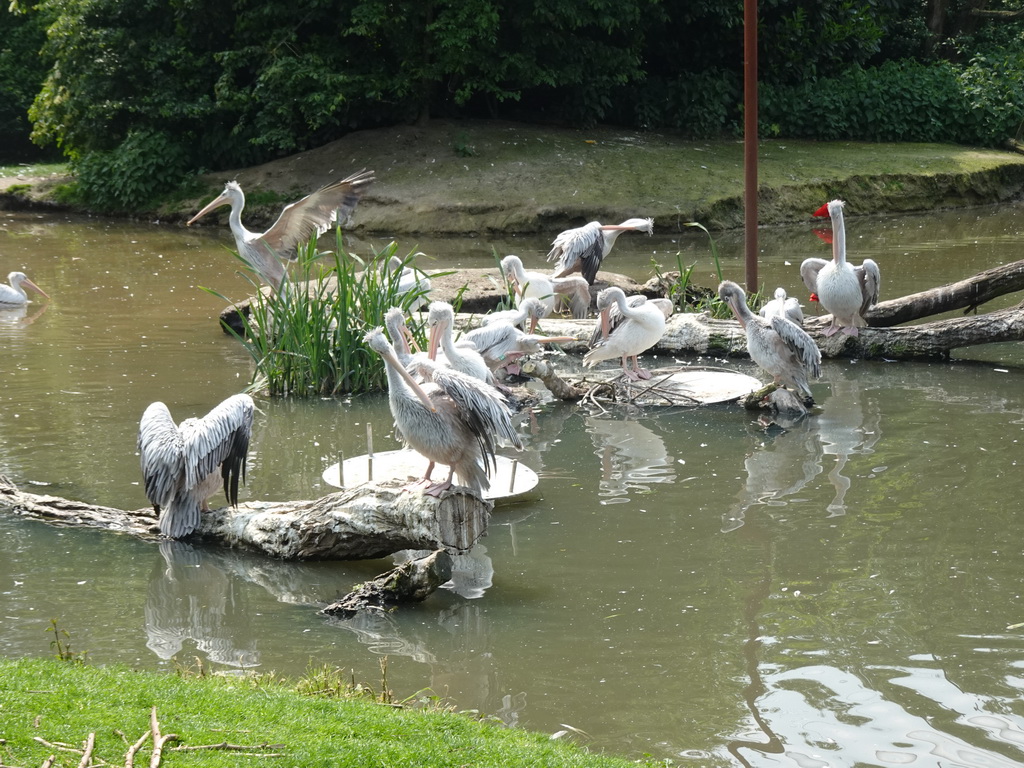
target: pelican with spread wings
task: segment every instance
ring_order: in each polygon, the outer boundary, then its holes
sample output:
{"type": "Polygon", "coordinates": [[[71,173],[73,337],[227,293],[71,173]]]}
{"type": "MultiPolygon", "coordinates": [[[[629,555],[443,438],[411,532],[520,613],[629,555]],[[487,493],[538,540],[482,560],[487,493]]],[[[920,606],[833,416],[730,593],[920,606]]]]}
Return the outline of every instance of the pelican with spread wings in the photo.
{"type": "Polygon", "coordinates": [[[563,278],[576,272],[580,272],[589,285],[594,284],[598,270],[612,249],[617,238],[623,231],[643,231],[649,235],[653,235],[653,220],[649,218],[631,218],[617,225],[603,225],[599,222],[593,221],[581,227],[562,231],[553,242],[553,246],[547,256],[548,262],[558,260],[552,276],[563,278]]]}
{"type": "Polygon", "coordinates": [[[161,533],[176,540],[187,536],[199,527],[201,513],[209,510],[207,500],[222,486],[229,504],[237,505],[239,480],[245,481],[245,465],[255,408],[251,397],[245,394],[236,394],[226,399],[203,418],[188,418],[176,426],[166,405],[158,401],[147,407],[141,419],[137,444],[147,497],[158,514],[161,533]]]}
{"type": "Polygon", "coordinates": [[[239,256],[251,266],[265,283],[278,290],[286,275],[282,259],[293,261],[297,259],[297,248],[314,236],[323,234],[336,222],[343,222],[350,217],[365,191],[374,180],[373,172],[364,170],[326,186],[285,207],[276,222],[263,234],[250,231],[240,221],[246,197],[237,181],[228,182],[223,192],[188,221],[186,225],[191,225],[211,211],[223,205],[230,205],[229,225],[237,246],[239,256]]]}

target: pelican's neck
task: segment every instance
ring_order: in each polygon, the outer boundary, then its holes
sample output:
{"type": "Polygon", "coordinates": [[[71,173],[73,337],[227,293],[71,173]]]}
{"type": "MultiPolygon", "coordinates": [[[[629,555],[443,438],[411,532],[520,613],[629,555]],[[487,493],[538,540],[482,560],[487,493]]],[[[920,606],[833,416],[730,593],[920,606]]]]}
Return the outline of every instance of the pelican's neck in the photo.
{"type": "Polygon", "coordinates": [[[240,239],[247,241],[253,238],[257,234],[248,231],[242,223],[241,216],[245,203],[244,193],[239,189],[236,195],[232,195],[229,202],[230,207],[229,218],[229,226],[236,239],[240,239]]]}
{"type": "Polygon", "coordinates": [[[845,228],[843,210],[841,205],[835,205],[830,211],[833,227],[833,260],[838,265],[843,265],[846,261],[845,228]]]}

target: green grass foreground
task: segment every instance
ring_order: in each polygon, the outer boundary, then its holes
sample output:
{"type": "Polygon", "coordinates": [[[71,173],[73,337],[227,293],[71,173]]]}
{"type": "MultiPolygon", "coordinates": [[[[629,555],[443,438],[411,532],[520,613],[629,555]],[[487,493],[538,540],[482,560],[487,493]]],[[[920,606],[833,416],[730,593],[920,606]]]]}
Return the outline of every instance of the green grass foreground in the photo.
{"type": "MultiPolygon", "coordinates": [[[[160,765],[211,768],[249,766],[368,766],[396,768],[403,766],[569,766],[618,768],[636,763],[623,759],[590,754],[575,744],[553,741],[545,735],[505,727],[466,715],[435,709],[413,709],[390,706],[362,698],[303,695],[282,682],[263,678],[187,677],[47,659],[0,660],[0,765],[21,768],[40,766],[51,755],[56,755],[54,766],[78,766],[82,754],[60,750],[35,740],[73,745],[81,749],[91,732],[95,734],[93,764],[124,765],[127,750],[150,729],[151,710],[155,707],[161,733],[178,735],[165,746],[160,765]],[[226,742],[246,749],[211,748],[187,751],[173,750],[182,746],[222,745],[226,742]]],[[[149,765],[154,742],[149,738],[135,757],[135,765],[149,765]]]]}

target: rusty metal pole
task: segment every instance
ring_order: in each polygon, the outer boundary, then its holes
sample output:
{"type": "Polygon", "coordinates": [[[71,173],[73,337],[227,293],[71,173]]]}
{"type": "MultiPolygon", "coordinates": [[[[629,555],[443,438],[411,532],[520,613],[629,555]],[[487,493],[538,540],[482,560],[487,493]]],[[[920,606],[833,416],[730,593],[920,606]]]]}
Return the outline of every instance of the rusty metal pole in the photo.
{"type": "Polygon", "coordinates": [[[757,56],[757,0],[744,0],[744,175],[745,197],[745,277],[748,294],[758,290],[758,168],[758,99],[757,76],[758,69],[757,56]]]}

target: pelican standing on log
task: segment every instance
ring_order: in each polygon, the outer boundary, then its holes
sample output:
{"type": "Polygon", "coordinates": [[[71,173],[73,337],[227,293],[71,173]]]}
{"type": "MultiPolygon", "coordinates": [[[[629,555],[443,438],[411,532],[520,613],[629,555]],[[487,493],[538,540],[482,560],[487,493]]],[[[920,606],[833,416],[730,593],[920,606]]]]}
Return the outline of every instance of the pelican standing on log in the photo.
{"type": "Polygon", "coordinates": [[[537,298],[543,303],[549,314],[555,310],[556,298],[565,297],[569,299],[573,317],[577,319],[585,318],[590,304],[590,290],[586,280],[581,277],[550,277],[538,272],[526,270],[520,258],[514,255],[508,255],[500,261],[503,274],[512,282],[517,296],[516,301],[517,306],[528,298],[537,298]]]}
{"type": "Polygon", "coordinates": [[[777,314],[782,314],[789,320],[797,325],[802,327],[804,317],[798,299],[789,296],[783,287],[777,287],[774,293],[774,298],[763,305],[759,311],[760,316],[768,319],[777,314]]]}
{"type": "Polygon", "coordinates": [[[731,281],[723,281],[718,288],[719,298],[729,305],[734,315],[745,332],[748,352],[752,360],[773,377],[776,385],[784,385],[794,390],[806,402],[813,403],[813,398],[808,382],[808,376],[816,378],[820,376],[821,353],[813,339],[801,328],[781,314],[775,314],[767,319],[754,314],[747,305],[745,293],[739,285],[731,281]]]}
{"type": "Polygon", "coordinates": [[[523,445],[511,422],[511,414],[503,396],[491,386],[428,360],[420,360],[415,367],[425,380],[421,386],[399,362],[381,329],[376,328],[365,335],[365,343],[384,359],[388,382],[389,402],[396,427],[405,443],[429,461],[424,477],[409,488],[426,486],[424,493],[438,496],[452,486],[453,476],[457,475],[462,483],[478,494],[489,488],[489,476],[495,466],[495,451],[498,440],[502,438],[519,450],[523,445]],[[447,465],[451,469],[445,481],[432,483],[430,477],[436,463],[447,465]]]}
{"type": "Polygon", "coordinates": [[[9,285],[0,284],[0,308],[5,307],[23,306],[28,303],[28,297],[24,287],[28,288],[48,299],[50,298],[47,294],[28,278],[26,273],[16,271],[8,274],[9,285]]]}
{"type": "Polygon", "coordinates": [[[629,380],[650,379],[652,374],[639,366],[638,355],[658,343],[664,333],[667,319],[673,310],[671,301],[663,299],[648,300],[642,296],[634,296],[627,299],[623,290],[617,287],[605,288],[598,296],[597,305],[600,315],[600,324],[591,341],[591,349],[585,356],[583,362],[586,367],[593,367],[602,361],[621,358],[622,372],[629,380]],[[628,358],[633,360],[633,369],[628,368],[628,358]]]}
{"type": "Polygon", "coordinates": [[[158,401],[147,407],[141,419],[137,445],[147,497],[158,514],[161,533],[172,539],[184,538],[200,526],[200,513],[209,510],[207,500],[222,486],[229,504],[237,505],[239,479],[244,483],[246,458],[252,430],[254,403],[247,394],[237,394],[226,399],[202,418],[189,418],[176,426],[166,405],[158,401]]]}
{"type": "Polygon", "coordinates": [[[521,300],[516,309],[493,312],[482,316],[481,322],[484,327],[493,324],[509,323],[514,326],[522,327],[531,334],[535,333],[540,320],[551,314],[549,308],[539,299],[534,296],[521,300]],[[528,329],[524,327],[527,320],[530,320],[528,329]]]}
{"type": "Polygon", "coordinates": [[[877,303],[879,295],[880,273],[877,263],[869,258],[856,268],[846,260],[845,226],[843,213],[844,201],[833,200],[819,208],[813,215],[817,217],[831,216],[833,226],[832,241],[833,257],[831,261],[815,258],[806,259],[801,263],[800,271],[803,282],[832,316],[832,322],[823,332],[828,337],[840,331],[851,336],[859,336],[859,328],[868,325],[863,315],[873,304],[877,303]]]}
{"type": "Polygon", "coordinates": [[[237,246],[239,256],[251,266],[265,283],[278,290],[286,274],[281,259],[297,260],[297,248],[314,236],[319,236],[328,230],[335,222],[344,221],[350,217],[364,192],[374,180],[373,172],[364,170],[337,182],[327,185],[296,202],[285,207],[276,222],[263,234],[248,231],[240,220],[245,203],[244,193],[236,181],[228,182],[223,192],[188,221],[189,226],[212,210],[224,205],[230,205],[229,225],[237,246]]]}
{"type": "Polygon", "coordinates": [[[649,218],[631,218],[617,225],[603,225],[599,222],[593,221],[581,227],[562,231],[553,242],[553,246],[547,256],[549,262],[557,260],[552,276],[561,278],[577,272],[581,273],[589,286],[595,282],[597,273],[605,259],[611,251],[618,236],[625,231],[644,231],[649,235],[653,235],[653,220],[649,218]]]}

